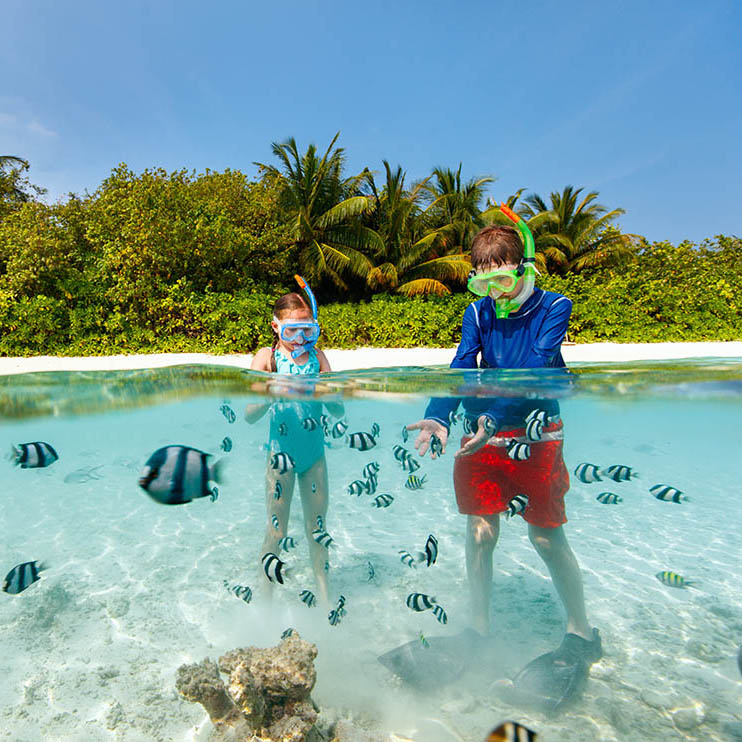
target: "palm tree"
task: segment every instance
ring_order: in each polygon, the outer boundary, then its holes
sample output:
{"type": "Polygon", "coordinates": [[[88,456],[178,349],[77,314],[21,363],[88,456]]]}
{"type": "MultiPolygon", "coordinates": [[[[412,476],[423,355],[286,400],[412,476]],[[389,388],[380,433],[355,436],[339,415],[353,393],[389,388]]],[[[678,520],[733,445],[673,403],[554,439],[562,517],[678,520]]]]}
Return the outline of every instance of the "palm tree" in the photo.
{"type": "Polygon", "coordinates": [[[580,200],[580,194],[584,190],[566,186],[561,193],[553,191],[550,195],[550,208],[537,193],[529,195],[517,210],[520,216],[525,218],[533,234],[537,250],[542,253],[548,270],[559,274],[578,273],[589,268],[616,265],[633,257],[632,245],[636,236],[622,233],[612,224],[625,211],[621,209],[609,210],[595,201],[599,194],[595,191],[590,192],[580,200]]]}
{"type": "Polygon", "coordinates": [[[489,183],[494,182],[494,178],[487,176],[479,178],[472,178],[462,185],[461,176],[461,163],[456,171],[446,168],[434,168],[432,176],[435,180],[425,186],[431,201],[426,211],[426,219],[432,231],[437,232],[436,245],[447,254],[454,252],[461,254],[469,251],[471,239],[484,223],[481,216],[481,202],[484,195],[484,187],[489,183]]]}
{"type": "Polygon", "coordinates": [[[424,200],[429,200],[428,184],[432,176],[414,184],[410,190],[405,188],[406,174],[399,165],[394,172],[388,162],[384,159],[386,181],[380,192],[371,173],[367,180],[376,205],[368,218],[383,241],[384,251],[373,255],[375,264],[367,276],[367,286],[373,290],[389,290],[409,296],[421,294],[449,294],[450,290],[446,283],[463,283],[470,268],[470,262],[460,255],[440,255],[443,244],[439,230],[425,230],[426,226],[422,217],[424,200]]]}
{"type": "Polygon", "coordinates": [[[318,157],[315,145],[311,144],[302,156],[293,137],[282,143],[272,143],[272,152],[281,162],[281,169],[256,162],[267,175],[279,178],[282,185],[278,202],[288,219],[299,272],[311,282],[319,283],[327,278],[339,289],[348,289],[344,277],[349,274],[364,278],[373,265],[365,253],[383,250],[383,242],[375,231],[363,225],[359,218],[373,207],[373,201],[361,192],[361,185],[367,179],[368,171],[347,178],[343,177],[344,151],[341,147],[334,148],[339,135],[338,131],[322,157],[318,157]]]}

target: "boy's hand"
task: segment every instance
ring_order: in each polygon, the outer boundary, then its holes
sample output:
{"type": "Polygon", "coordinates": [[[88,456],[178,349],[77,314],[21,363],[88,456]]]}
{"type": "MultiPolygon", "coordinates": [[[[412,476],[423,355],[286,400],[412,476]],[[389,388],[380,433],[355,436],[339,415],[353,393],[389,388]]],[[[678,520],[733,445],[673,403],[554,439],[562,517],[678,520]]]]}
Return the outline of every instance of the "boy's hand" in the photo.
{"type": "Polygon", "coordinates": [[[489,419],[484,414],[478,418],[477,424],[478,426],[476,434],[465,443],[454,455],[455,458],[473,454],[487,444],[491,435],[486,429],[489,419]]]}
{"type": "MultiPolygon", "coordinates": [[[[415,448],[418,450],[420,456],[425,456],[430,446],[431,437],[434,433],[440,439],[441,445],[441,456],[445,452],[448,435],[448,430],[440,423],[434,420],[429,419],[425,419],[406,426],[408,431],[417,430],[421,431],[414,443],[415,448]]],[[[431,458],[437,458],[436,454],[432,453],[431,458]]]]}

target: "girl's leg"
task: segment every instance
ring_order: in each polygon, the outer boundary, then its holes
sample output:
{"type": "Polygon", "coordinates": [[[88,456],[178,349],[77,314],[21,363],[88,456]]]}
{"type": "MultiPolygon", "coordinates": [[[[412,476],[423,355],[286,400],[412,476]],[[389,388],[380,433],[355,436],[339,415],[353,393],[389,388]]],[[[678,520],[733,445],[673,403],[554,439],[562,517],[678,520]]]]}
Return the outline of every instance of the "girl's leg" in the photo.
{"type": "MultiPolygon", "coordinates": [[[[272,552],[280,556],[279,540],[286,535],[295,480],[295,475],[293,471],[289,471],[283,474],[277,472],[268,465],[266,469],[266,501],[267,523],[265,535],[260,558],[268,552],[272,552]]],[[[262,570],[262,562],[260,568],[262,581],[270,586],[262,570]]]]}
{"type": "Polygon", "coordinates": [[[299,476],[299,485],[302,502],[306,535],[309,546],[310,561],[315,577],[318,598],[326,607],[329,603],[328,580],[329,558],[328,549],[313,540],[312,531],[318,527],[317,520],[319,516],[325,522],[328,504],[328,478],[326,461],[324,454],[311,468],[299,476]]]}

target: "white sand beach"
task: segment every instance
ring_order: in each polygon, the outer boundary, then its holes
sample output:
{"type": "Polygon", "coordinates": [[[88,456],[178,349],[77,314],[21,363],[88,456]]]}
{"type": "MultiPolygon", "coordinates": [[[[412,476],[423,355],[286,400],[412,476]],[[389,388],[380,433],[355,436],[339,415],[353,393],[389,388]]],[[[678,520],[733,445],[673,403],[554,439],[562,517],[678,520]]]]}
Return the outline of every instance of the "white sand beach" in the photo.
{"type": "MultiPolygon", "coordinates": [[[[209,364],[249,369],[253,354],[216,355],[204,353],[169,353],[132,355],[77,357],[38,356],[21,358],[17,357],[0,358],[0,375],[49,371],[124,370],[194,364],[209,364]]],[[[567,363],[601,363],[700,358],[742,358],[742,341],[728,342],[651,343],[637,344],[604,343],[563,345],[562,352],[567,363]]],[[[358,369],[407,366],[449,365],[456,348],[358,348],[353,350],[330,349],[324,350],[334,371],[343,371],[358,369]]]]}

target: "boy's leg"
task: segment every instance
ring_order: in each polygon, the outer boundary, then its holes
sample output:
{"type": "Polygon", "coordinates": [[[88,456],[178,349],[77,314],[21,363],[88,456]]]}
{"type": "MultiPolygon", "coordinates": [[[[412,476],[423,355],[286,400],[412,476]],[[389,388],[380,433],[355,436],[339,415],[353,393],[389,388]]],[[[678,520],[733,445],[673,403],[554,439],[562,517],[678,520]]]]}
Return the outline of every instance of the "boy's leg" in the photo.
{"type": "Polygon", "coordinates": [[[325,566],[329,561],[328,549],[315,541],[312,536],[312,531],[318,527],[317,520],[319,515],[325,521],[328,504],[328,478],[326,461],[324,454],[312,467],[299,476],[299,484],[302,503],[306,535],[309,547],[310,561],[315,577],[319,601],[325,606],[329,604],[327,572],[325,566]]]}
{"type": "Polygon", "coordinates": [[[562,527],[544,528],[529,524],[529,537],[537,552],[546,564],[555,587],[567,613],[567,632],[575,634],[589,641],[593,639],[592,630],[588,622],[585,609],[582,578],[578,563],[568,543],[562,527]]]}
{"type": "Polygon", "coordinates": [[[492,576],[493,572],[492,555],[499,536],[499,514],[487,516],[469,515],[467,519],[466,552],[466,561],[473,620],[473,625],[476,631],[483,635],[489,634],[489,621],[490,603],[492,591],[492,576]]]}

